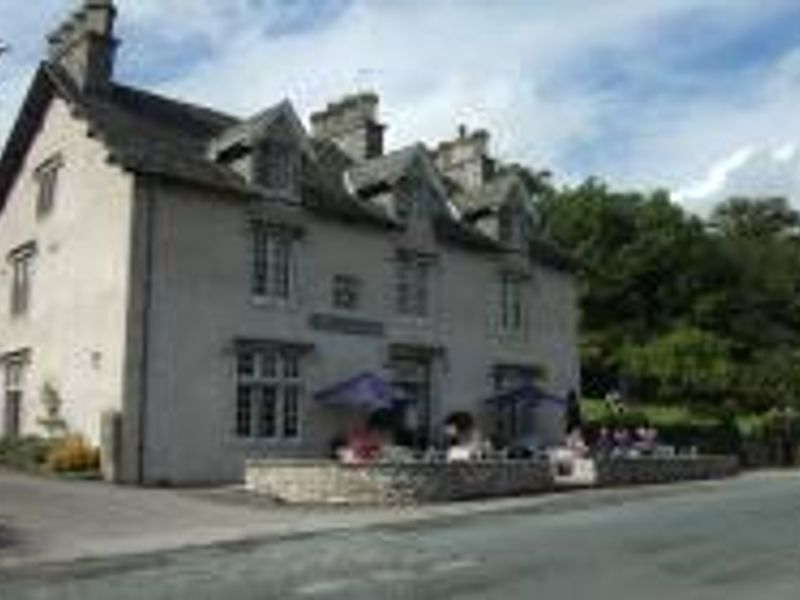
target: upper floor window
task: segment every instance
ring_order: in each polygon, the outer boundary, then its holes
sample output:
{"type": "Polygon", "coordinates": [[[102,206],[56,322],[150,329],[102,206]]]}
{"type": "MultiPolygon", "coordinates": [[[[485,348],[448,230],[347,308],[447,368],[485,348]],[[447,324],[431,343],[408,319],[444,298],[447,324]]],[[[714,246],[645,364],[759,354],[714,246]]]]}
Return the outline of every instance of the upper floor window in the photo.
{"type": "Polygon", "coordinates": [[[299,351],[293,347],[276,347],[268,349],[244,349],[239,352],[237,358],[237,389],[235,423],[236,437],[249,438],[293,440],[299,438],[301,430],[300,404],[303,391],[301,356],[299,351]]]}
{"type": "Polygon", "coordinates": [[[36,212],[39,217],[45,216],[51,212],[55,203],[58,186],[58,181],[59,173],[63,164],[63,159],[59,154],[46,161],[35,170],[35,177],[38,188],[37,193],[36,212]]]}
{"type": "Polygon", "coordinates": [[[501,275],[500,288],[500,327],[503,332],[510,333],[523,333],[527,324],[526,297],[525,290],[527,281],[524,276],[513,273],[505,273],[501,275]]]}
{"type": "Polygon", "coordinates": [[[292,196],[296,193],[297,175],[299,158],[297,150],[290,144],[272,141],[268,141],[261,145],[258,173],[258,182],[270,192],[285,196],[292,196]]]}
{"type": "Polygon", "coordinates": [[[253,231],[252,294],[257,297],[270,298],[281,300],[288,300],[294,295],[296,287],[297,235],[296,231],[285,227],[270,225],[255,225],[253,231]]]}
{"type": "Polygon", "coordinates": [[[31,294],[31,288],[33,269],[33,263],[36,252],[36,246],[32,243],[28,243],[12,252],[9,256],[12,277],[10,290],[11,292],[10,303],[12,315],[21,315],[27,313],[30,304],[31,294]]]}
{"type": "Polygon", "coordinates": [[[338,274],[333,276],[332,301],[334,308],[353,311],[358,309],[360,301],[361,285],[361,280],[357,277],[352,275],[338,274]]]}
{"type": "Polygon", "coordinates": [[[414,253],[403,253],[398,256],[396,267],[396,309],[398,314],[406,316],[421,317],[428,317],[430,310],[431,295],[430,293],[432,264],[430,257],[414,253]]]}

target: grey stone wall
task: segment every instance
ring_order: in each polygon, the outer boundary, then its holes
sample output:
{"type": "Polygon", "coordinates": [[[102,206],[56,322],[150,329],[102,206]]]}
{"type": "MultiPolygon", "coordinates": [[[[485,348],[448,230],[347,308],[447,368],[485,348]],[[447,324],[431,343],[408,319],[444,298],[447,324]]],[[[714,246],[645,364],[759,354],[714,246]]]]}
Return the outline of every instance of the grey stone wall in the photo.
{"type": "MultiPolygon", "coordinates": [[[[246,487],[251,492],[268,495],[284,502],[302,504],[339,504],[360,505],[413,504],[529,494],[552,491],[558,488],[550,463],[533,461],[495,461],[452,463],[376,463],[361,465],[343,465],[333,461],[260,459],[248,461],[246,467],[246,487]]],[[[715,479],[736,475],[739,467],[737,459],[731,456],[618,459],[601,460],[596,463],[596,479],[594,486],[601,487],[642,484],[659,484],[682,481],[715,479]]]]}
{"type": "Polygon", "coordinates": [[[553,484],[549,465],[543,462],[523,461],[500,461],[449,463],[378,463],[366,465],[342,465],[332,461],[268,460],[250,460],[246,470],[246,485],[250,491],[268,495],[290,503],[395,504],[413,504],[532,493],[551,489],[553,484]]]}
{"type": "Polygon", "coordinates": [[[739,469],[738,459],[733,456],[704,456],[702,457],[687,457],[655,458],[643,457],[630,459],[622,458],[599,460],[595,462],[596,474],[596,486],[606,486],[644,484],[656,484],[680,481],[715,479],[735,475],[739,469]]]}

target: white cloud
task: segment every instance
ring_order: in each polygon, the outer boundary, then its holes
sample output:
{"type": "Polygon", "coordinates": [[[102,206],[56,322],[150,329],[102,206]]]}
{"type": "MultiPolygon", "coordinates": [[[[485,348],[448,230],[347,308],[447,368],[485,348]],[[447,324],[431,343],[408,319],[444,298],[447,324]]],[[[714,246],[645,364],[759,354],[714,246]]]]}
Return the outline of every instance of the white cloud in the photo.
{"type": "MultiPolygon", "coordinates": [[[[575,177],[590,175],[575,148],[589,145],[596,159],[590,162],[595,174],[621,185],[682,187],[687,202],[703,205],[702,190],[724,188],[742,148],[772,149],[800,137],[800,54],[789,53],[769,71],[752,75],[753,89],[738,89],[696,99],[665,97],[642,106],[625,88],[592,87],[567,75],[572,67],[602,51],[618,52],[627,69],[641,79],[670,86],[687,74],[665,68],[656,43],[665,24],[673,19],[702,16],[735,33],[794,0],[602,0],[501,1],[497,0],[352,0],[337,19],[312,28],[273,33],[274,26],[290,17],[302,20],[302,10],[315,10],[319,3],[276,0],[119,0],[122,34],[129,40],[121,46],[122,71],[156,84],[163,91],[246,115],[289,96],[303,115],[354,89],[373,88],[381,93],[391,146],[420,139],[431,142],[453,134],[458,123],[490,128],[500,154],[575,177]],[[179,50],[200,39],[207,51],[198,57],[183,56],[178,68],[165,69],[162,42],[179,50]],[[706,166],[719,163],[722,156],[730,159],[708,175],[706,166]],[[620,151],[605,152],[613,143],[620,142],[620,151]]],[[[16,14],[14,30],[0,37],[10,37],[19,51],[4,63],[0,58],[0,136],[6,131],[42,46],[39,41],[72,2],[65,0],[0,0],[0,14],[16,14]]]]}
{"type": "Polygon", "coordinates": [[[796,143],[788,143],[781,146],[757,149],[749,148],[743,149],[714,165],[703,179],[679,190],[676,195],[686,206],[700,213],[706,213],[716,204],[733,196],[756,197],[782,196],[791,199],[795,204],[800,206],[800,151],[796,143]]]}

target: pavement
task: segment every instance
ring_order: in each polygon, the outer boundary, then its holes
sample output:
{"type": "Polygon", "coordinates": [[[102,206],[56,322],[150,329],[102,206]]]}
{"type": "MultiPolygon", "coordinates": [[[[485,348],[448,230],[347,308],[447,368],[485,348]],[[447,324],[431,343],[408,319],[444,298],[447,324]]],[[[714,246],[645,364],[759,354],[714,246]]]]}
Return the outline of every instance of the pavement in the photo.
{"type": "MultiPolygon", "coordinates": [[[[258,503],[229,492],[119,489],[98,484],[68,484],[70,503],[94,497],[95,518],[122,517],[106,535],[81,520],[60,525],[59,533],[50,532],[50,542],[81,531],[82,560],[45,564],[39,559],[0,570],[0,598],[11,600],[34,598],[82,599],[237,598],[462,598],[613,599],[641,597],[651,600],[791,600],[800,598],[800,473],[755,473],[731,480],[632,489],[588,490],[565,494],[435,506],[407,510],[297,509],[258,503]],[[131,553],[144,537],[156,552],[131,553]],[[204,525],[194,520],[202,516],[226,521],[204,525]],[[204,547],[192,536],[205,531],[204,547]],[[110,548],[117,554],[86,554],[110,548]]],[[[23,489],[64,490],[63,483],[3,475],[0,479],[0,513],[37,513],[41,507],[63,503],[58,496],[37,499],[27,509],[10,511],[9,497],[18,497],[23,489]]],[[[56,517],[55,510],[16,530],[31,533],[56,517]]]]}

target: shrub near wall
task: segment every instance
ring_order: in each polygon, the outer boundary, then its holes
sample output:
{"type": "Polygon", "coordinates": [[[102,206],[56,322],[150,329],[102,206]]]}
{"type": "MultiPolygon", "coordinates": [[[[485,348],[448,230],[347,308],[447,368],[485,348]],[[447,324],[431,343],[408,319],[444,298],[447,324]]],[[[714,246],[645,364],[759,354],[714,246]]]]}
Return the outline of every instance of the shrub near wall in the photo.
{"type": "Polygon", "coordinates": [[[38,437],[26,437],[14,439],[0,439],[0,465],[11,469],[32,472],[39,471],[44,463],[50,450],[52,442],[38,437]]]}
{"type": "Polygon", "coordinates": [[[60,439],[54,443],[47,455],[44,465],[47,470],[58,473],[85,473],[98,471],[100,463],[99,451],[88,444],[84,437],[79,435],[71,434],[60,439]]]}
{"type": "Polygon", "coordinates": [[[612,430],[618,427],[635,428],[644,425],[651,425],[657,429],[660,442],[681,449],[694,448],[701,454],[729,454],[740,455],[742,450],[743,436],[736,419],[733,414],[709,415],[695,413],[685,408],[668,406],[644,406],[626,407],[623,412],[615,413],[608,409],[602,401],[585,401],[586,427],[591,439],[602,426],[612,430]]]}

